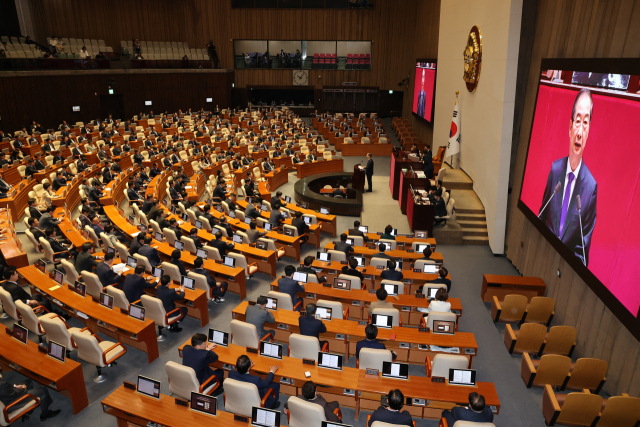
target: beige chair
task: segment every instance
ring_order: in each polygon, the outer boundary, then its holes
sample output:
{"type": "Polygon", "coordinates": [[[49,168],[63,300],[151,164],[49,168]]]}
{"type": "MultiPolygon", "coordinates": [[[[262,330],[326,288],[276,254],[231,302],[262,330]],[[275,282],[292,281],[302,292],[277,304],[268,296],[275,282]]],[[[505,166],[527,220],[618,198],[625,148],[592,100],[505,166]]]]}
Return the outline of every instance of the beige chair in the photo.
{"type": "Polygon", "coordinates": [[[180,236],[180,241],[184,243],[184,251],[194,254],[198,251],[195,245],[194,240],[190,237],[184,236],[180,236]]]}
{"type": "MultiPolygon", "coordinates": [[[[32,307],[19,300],[15,301],[15,305],[20,315],[22,321],[22,325],[26,327],[27,329],[38,337],[40,343],[43,343],[43,337],[45,334],[45,330],[41,326],[39,321],[32,307]]],[[[47,313],[41,317],[45,317],[58,316],[52,313],[47,313]]]]}
{"type": "Polygon", "coordinates": [[[46,334],[47,341],[53,341],[65,346],[68,355],[78,347],[72,337],[72,333],[80,333],[88,335],[92,335],[88,328],[89,327],[81,328],[71,328],[59,315],[54,315],[52,316],[41,316],[39,319],[40,323],[46,334]]]}
{"type": "Polygon", "coordinates": [[[246,257],[242,254],[237,253],[233,252],[229,252],[227,255],[236,260],[235,266],[245,269],[245,274],[247,278],[251,278],[258,270],[258,266],[257,263],[248,264],[246,257]]]}
{"type": "Polygon", "coordinates": [[[448,379],[450,369],[469,369],[469,361],[466,356],[440,353],[434,355],[432,360],[431,356],[427,356],[425,362],[427,377],[443,377],[448,379]]]}
{"type": "Polygon", "coordinates": [[[393,356],[391,350],[381,349],[362,348],[360,351],[359,357],[356,361],[356,367],[360,369],[376,369],[381,372],[383,367],[383,362],[393,362],[393,356]]]}
{"type": "Polygon", "coordinates": [[[567,326],[553,326],[548,333],[543,346],[541,354],[556,354],[565,355],[571,357],[576,345],[575,341],[577,334],[577,330],[575,327],[567,326]]]}
{"type": "Polygon", "coordinates": [[[347,261],[347,257],[345,253],[341,251],[331,250],[326,251],[330,254],[332,263],[333,262],[338,262],[347,261]]]}
{"type": "Polygon", "coordinates": [[[149,223],[154,232],[154,233],[158,233],[162,234],[162,230],[160,228],[158,223],[154,220],[149,220],[149,223]]]}
{"type": "MultiPolygon", "coordinates": [[[[362,283],[359,277],[345,274],[339,274],[338,278],[341,279],[350,280],[350,285],[351,285],[350,289],[355,290],[363,289],[362,288],[362,283]]],[[[334,261],[333,256],[332,254],[331,260],[334,261]]]]}
{"type": "Polygon", "coordinates": [[[177,308],[168,313],[165,310],[163,306],[162,301],[158,298],[147,295],[142,295],[141,300],[142,304],[145,309],[145,317],[154,321],[158,328],[158,335],[157,340],[161,342],[166,339],[162,333],[162,329],[167,327],[183,318],[182,312],[177,308]]]}
{"type": "Polygon", "coordinates": [[[259,241],[267,243],[267,251],[274,251],[276,254],[276,259],[279,259],[285,256],[286,252],[284,248],[285,247],[276,247],[275,243],[273,240],[264,238],[259,238],[258,241],[259,241]]]}
{"type": "Polygon", "coordinates": [[[221,261],[222,259],[217,248],[212,247],[204,244],[203,248],[207,253],[207,254],[209,260],[221,261]]]}
{"type": "Polygon", "coordinates": [[[397,242],[394,240],[381,239],[380,238],[379,243],[384,243],[386,246],[386,250],[388,251],[397,249],[397,242]]]}
{"type": "MultiPolygon", "coordinates": [[[[316,403],[292,396],[288,400],[288,413],[287,411],[288,425],[291,427],[321,427],[326,418],[323,407],[316,403]]],[[[337,408],[334,412],[341,421],[342,418],[341,409],[337,408]]]]}
{"type": "Polygon", "coordinates": [[[210,232],[212,229],[212,228],[208,220],[208,219],[205,218],[201,216],[199,219],[199,221],[201,221],[203,229],[210,232]]]}
{"type": "Polygon", "coordinates": [[[209,299],[213,298],[211,290],[206,277],[203,275],[192,272],[188,272],[187,277],[194,279],[195,283],[195,288],[203,290],[206,294],[209,299]]]}
{"type": "Polygon", "coordinates": [[[162,233],[164,237],[165,242],[171,246],[174,246],[177,239],[177,237],[174,231],[169,229],[170,228],[164,228],[162,233]]]}
{"type": "MultiPolygon", "coordinates": [[[[120,309],[127,310],[128,312],[130,304],[126,297],[126,294],[121,290],[109,284],[105,289],[107,295],[113,296],[114,302],[114,306],[120,309]]],[[[135,301],[138,302],[140,301],[135,301]]]]}
{"type": "Polygon", "coordinates": [[[548,297],[533,297],[530,302],[527,308],[524,319],[524,323],[539,323],[544,324],[549,327],[554,316],[555,300],[548,297]]]}
{"type": "Polygon", "coordinates": [[[19,323],[21,322],[21,316],[17,309],[15,304],[11,295],[0,286],[0,302],[2,303],[2,307],[5,313],[14,320],[19,323]]]}
{"type": "Polygon", "coordinates": [[[102,247],[100,239],[98,237],[93,229],[87,225],[87,226],[84,227],[85,231],[88,233],[89,237],[94,244],[96,251],[101,251],[105,250],[102,247]]]}
{"type": "Polygon", "coordinates": [[[173,394],[179,397],[190,400],[192,391],[193,392],[209,395],[220,386],[216,376],[212,374],[201,386],[193,368],[171,361],[167,361],[165,368],[169,381],[169,391],[173,394]]]}
{"type": "Polygon", "coordinates": [[[226,229],[218,225],[214,225],[214,226],[212,230],[212,234],[216,234],[219,230],[220,231],[223,237],[228,238],[230,237],[227,232],[226,229]]]}
{"type": "Polygon", "coordinates": [[[30,394],[24,394],[18,399],[10,404],[5,406],[6,405],[0,401],[0,426],[4,427],[9,426],[20,419],[24,420],[29,420],[29,415],[34,409],[38,407],[40,403],[40,399],[30,394]],[[13,409],[18,405],[19,409],[13,409]]]}
{"type": "Polygon", "coordinates": [[[125,354],[128,350],[119,342],[115,343],[107,341],[103,341],[94,334],[87,334],[75,331],[70,334],[78,347],[78,358],[96,366],[99,375],[92,380],[97,383],[106,382],[106,374],[102,374],[102,368],[117,364],[116,360],[125,354]]]}
{"type": "Polygon", "coordinates": [[[602,388],[606,379],[606,375],[608,368],[608,363],[603,360],[591,358],[581,358],[576,361],[570,372],[568,382],[563,386],[562,390],[568,389],[571,390],[581,390],[586,389],[591,390],[598,394],[602,388]]]}
{"type": "MultiPolygon", "coordinates": [[[[253,324],[246,323],[235,319],[230,322],[231,334],[231,340],[233,344],[243,347],[259,348],[259,343],[261,340],[258,336],[256,328],[253,324]]],[[[268,333],[262,340],[269,339],[270,335],[268,333]]]]}
{"type": "Polygon", "coordinates": [[[493,296],[493,299],[491,309],[491,315],[494,322],[513,323],[521,324],[527,310],[528,299],[525,295],[511,294],[505,296],[502,302],[499,301],[497,296],[493,296]]]}
{"type": "Polygon", "coordinates": [[[253,407],[263,407],[267,399],[274,394],[273,389],[269,388],[261,400],[257,385],[227,378],[224,382],[224,399],[225,411],[244,416],[251,417],[253,407]]]}
{"type": "Polygon", "coordinates": [[[393,327],[401,327],[402,325],[402,321],[399,310],[394,308],[377,308],[373,310],[372,314],[392,316],[393,317],[392,324],[393,327]]]}
{"type": "Polygon", "coordinates": [[[86,286],[86,293],[97,300],[100,296],[100,293],[104,292],[104,289],[97,275],[93,273],[89,272],[85,270],[82,274],[83,279],[86,286]]]}
{"type": "Polygon", "coordinates": [[[417,269],[424,271],[424,265],[436,265],[436,262],[433,260],[416,260],[415,265],[414,263],[414,268],[417,269]]]}
{"type": "Polygon", "coordinates": [[[523,353],[521,365],[521,376],[528,389],[533,386],[543,387],[547,384],[557,387],[561,387],[568,380],[568,376],[571,368],[571,360],[569,357],[560,355],[544,355],[539,359],[532,359],[528,353],[523,353]]]}
{"type": "Polygon", "coordinates": [[[345,320],[349,320],[349,305],[343,311],[343,304],[338,301],[332,301],[319,299],[316,304],[318,308],[319,307],[332,308],[332,319],[345,320]]]}
{"type": "Polygon", "coordinates": [[[33,234],[27,229],[26,228],[25,233],[32,244],[35,251],[36,252],[42,253],[43,251],[38,241],[37,242],[33,234]]]}
{"type": "Polygon", "coordinates": [[[545,422],[549,427],[557,424],[573,426],[591,426],[600,414],[603,398],[598,395],[592,394],[585,390],[587,392],[576,392],[565,395],[556,395],[551,385],[545,385],[544,388],[542,409],[545,422]]]}
{"type": "Polygon", "coordinates": [[[169,275],[172,281],[179,283],[181,282],[181,276],[180,269],[175,265],[168,262],[162,262],[161,267],[164,271],[165,274],[169,275]]]}
{"type": "Polygon", "coordinates": [[[73,285],[80,277],[73,264],[65,259],[61,259],[60,262],[65,272],[64,278],[64,282],[73,285]]]}
{"type": "MultiPolygon", "coordinates": [[[[467,421],[456,421],[454,425],[452,426],[449,425],[445,418],[442,418],[440,421],[439,427],[497,427],[492,423],[482,423],[467,421]]],[[[385,427],[388,425],[385,423],[374,422],[372,426],[381,427],[385,427]]],[[[415,420],[414,422],[414,427],[415,427],[415,420]]]]}
{"type": "MultiPolygon", "coordinates": [[[[387,423],[379,421],[376,421],[371,424],[371,427],[401,427],[400,425],[392,424],[387,423]]],[[[366,425],[369,425],[371,414],[369,414],[366,421],[366,425]]],[[[416,423],[417,422],[413,421],[413,427],[416,427],[416,423]]],[[[483,427],[485,426],[480,426],[483,427]]]]}
{"type": "Polygon", "coordinates": [[[114,245],[117,251],[118,255],[118,257],[122,260],[127,260],[129,255],[129,252],[127,247],[121,243],[116,241],[114,245]]]}
{"type": "Polygon", "coordinates": [[[398,287],[398,295],[404,295],[405,293],[405,286],[403,282],[384,279],[384,280],[381,281],[381,286],[388,285],[397,285],[398,287]]]}
{"type": "Polygon", "coordinates": [[[520,354],[525,352],[532,353],[540,353],[546,337],[547,330],[545,325],[530,323],[524,323],[518,331],[513,330],[510,324],[506,324],[504,336],[504,341],[507,348],[511,354],[515,353],[520,354]]]}
{"type": "Polygon", "coordinates": [[[385,267],[386,269],[388,260],[384,258],[371,258],[370,263],[370,267],[375,268],[376,268],[379,266],[385,267]]]}
{"type": "Polygon", "coordinates": [[[458,324],[457,323],[458,317],[455,313],[451,312],[443,312],[431,311],[427,316],[424,320],[424,325],[426,326],[431,330],[433,330],[433,325],[434,321],[447,321],[455,323],[455,330],[457,331],[458,324]]]}
{"type": "Polygon", "coordinates": [[[321,351],[319,341],[317,338],[313,337],[300,335],[301,334],[292,333],[289,337],[288,356],[297,359],[310,359],[318,361],[318,353],[322,351],[324,352],[328,351],[328,342],[321,351]]]}
{"type": "Polygon", "coordinates": [[[152,267],[147,257],[140,255],[136,253],[132,256],[138,261],[138,265],[143,265],[145,266],[145,270],[148,274],[152,272],[152,267]]]}
{"type": "Polygon", "coordinates": [[[277,299],[278,303],[278,309],[286,310],[290,311],[297,310],[298,307],[302,307],[303,302],[297,302],[294,306],[289,294],[274,291],[270,291],[267,293],[267,297],[277,299]]]}
{"type": "Polygon", "coordinates": [[[596,425],[598,427],[632,427],[637,426],[640,419],[640,399],[635,397],[631,397],[627,394],[623,392],[622,396],[616,396],[608,398],[605,402],[605,406],[596,425]]]}
{"type": "Polygon", "coordinates": [[[289,229],[287,230],[291,230],[293,236],[299,236],[297,228],[291,225],[287,224],[283,224],[283,231],[289,229]]]}
{"type": "Polygon", "coordinates": [[[73,258],[72,254],[67,251],[63,251],[55,253],[53,251],[50,244],[44,237],[40,237],[39,240],[40,244],[44,251],[45,257],[47,260],[57,265],[62,258],[69,259],[73,258]]]}

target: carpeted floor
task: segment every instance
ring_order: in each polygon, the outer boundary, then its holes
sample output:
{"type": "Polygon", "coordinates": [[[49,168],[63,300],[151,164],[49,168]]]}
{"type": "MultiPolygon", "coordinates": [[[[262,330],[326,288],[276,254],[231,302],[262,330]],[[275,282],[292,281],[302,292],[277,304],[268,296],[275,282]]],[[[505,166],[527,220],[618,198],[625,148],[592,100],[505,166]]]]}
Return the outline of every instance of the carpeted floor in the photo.
{"type": "MultiPolygon", "coordinates": [[[[544,426],[541,409],[542,393],[539,389],[527,390],[520,376],[520,356],[510,356],[503,342],[504,327],[495,327],[490,318],[490,308],[481,301],[480,296],[483,273],[518,275],[517,271],[506,258],[493,256],[487,246],[448,246],[438,245],[438,251],[442,253],[453,280],[452,296],[461,298],[464,311],[459,330],[474,333],[480,349],[473,365],[477,372],[477,380],[495,383],[502,405],[501,413],[494,419],[497,426],[525,426],[540,427],[544,426]]],[[[96,384],[90,380],[96,375],[95,367],[82,362],[90,406],[74,417],[69,399],[55,392],[51,392],[54,400],[52,407],[63,411],[55,418],[47,421],[47,426],[53,427],[75,425],[89,425],[93,427],[116,426],[116,419],[103,413],[100,401],[126,380],[134,382],[139,374],[161,380],[164,393],[168,388],[168,381],[164,366],[169,360],[180,362],[176,348],[196,332],[206,332],[210,326],[227,331],[232,309],[241,301],[236,294],[227,294],[225,304],[209,304],[210,324],[202,329],[196,319],[187,319],[182,325],[184,330],[177,334],[166,334],[167,340],[159,344],[160,357],[149,366],[145,353],[129,348],[127,354],[119,360],[117,366],[105,370],[109,377],[106,383],[96,384]]],[[[365,205],[361,221],[375,231],[381,230],[386,224],[391,224],[402,233],[410,231],[405,217],[401,215],[397,202],[391,199],[388,182],[389,168],[389,158],[374,158],[375,170],[373,181],[373,192],[364,194],[365,205]]],[[[270,278],[262,274],[258,274],[247,282],[248,300],[255,300],[259,295],[267,292],[270,278]]],[[[367,411],[362,411],[359,421],[355,421],[353,408],[343,408],[343,423],[355,426],[365,426],[367,411]]],[[[338,217],[338,230],[343,231],[350,227],[355,217],[338,217]]],[[[289,183],[280,188],[284,194],[293,195],[293,186],[296,180],[295,174],[289,174],[289,183]]],[[[24,247],[30,251],[29,258],[31,263],[39,257],[22,233],[24,247]]],[[[363,159],[354,157],[345,158],[345,171],[352,170],[354,165],[363,159]]],[[[23,425],[27,426],[40,425],[38,409],[23,425]]],[[[410,375],[425,376],[424,368],[417,365],[410,365],[410,375]]],[[[416,419],[418,427],[439,425],[437,420],[416,419]]],[[[19,374],[11,372],[3,375],[5,379],[15,382],[22,380],[19,374]]],[[[315,247],[303,245],[302,256],[315,255],[315,247]]],[[[286,259],[278,263],[278,275],[282,274],[285,266],[292,262],[286,259]]],[[[323,234],[322,246],[331,241],[334,237],[323,234]]],[[[82,326],[79,321],[72,319],[69,323],[73,326],[82,326]]],[[[355,359],[351,358],[347,366],[355,367],[355,359]]],[[[224,410],[221,398],[218,404],[220,410],[224,410]]],[[[287,397],[281,394],[280,399],[283,404],[287,397]]],[[[385,127],[391,128],[390,121],[385,121],[385,127]]],[[[24,226],[21,222],[18,229],[23,230],[24,226]]],[[[5,320],[4,325],[12,323],[5,320]]]]}

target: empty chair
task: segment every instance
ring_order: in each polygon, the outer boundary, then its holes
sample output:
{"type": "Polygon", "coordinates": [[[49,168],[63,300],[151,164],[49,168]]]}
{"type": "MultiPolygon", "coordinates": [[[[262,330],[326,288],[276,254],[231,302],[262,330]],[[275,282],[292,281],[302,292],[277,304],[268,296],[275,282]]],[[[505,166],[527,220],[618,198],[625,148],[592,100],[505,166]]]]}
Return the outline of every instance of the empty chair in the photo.
{"type": "Polygon", "coordinates": [[[347,257],[345,253],[341,251],[331,250],[326,251],[330,254],[332,263],[333,262],[338,262],[347,261],[347,257]]]}
{"type": "Polygon", "coordinates": [[[524,352],[533,353],[539,353],[543,345],[547,331],[546,326],[540,324],[526,323],[521,325],[521,329],[514,331],[509,323],[507,324],[505,329],[504,340],[506,346],[511,354],[516,353],[520,354],[524,352]]]}
{"type": "Polygon", "coordinates": [[[83,279],[86,286],[86,293],[97,300],[100,296],[103,291],[103,287],[97,275],[88,271],[84,270],[82,274],[83,279]]]}
{"type": "Polygon", "coordinates": [[[85,334],[74,330],[71,335],[78,347],[78,358],[96,366],[99,375],[92,380],[97,383],[106,381],[106,374],[102,374],[102,368],[117,364],[116,360],[125,354],[127,350],[120,342],[116,343],[108,341],[103,341],[94,334],[85,334]]]}
{"type": "Polygon", "coordinates": [[[232,413],[251,417],[253,407],[263,407],[268,397],[274,394],[273,389],[269,389],[261,400],[257,385],[228,378],[224,382],[224,400],[225,410],[232,413]]]}
{"type": "MultiPolygon", "coordinates": [[[[321,405],[293,396],[288,399],[288,425],[291,427],[322,427],[323,421],[326,421],[324,409],[321,405]]],[[[334,412],[341,421],[342,415],[340,409],[336,408],[334,412]]]]}
{"type": "Polygon", "coordinates": [[[387,267],[387,262],[388,260],[384,258],[372,258],[370,261],[370,266],[376,268],[378,267],[376,266],[381,266],[385,268],[387,267]]]}
{"type": "Polygon", "coordinates": [[[24,394],[21,398],[5,406],[5,404],[0,401],[0,426],[4,427],[12,424],[20,419],[26,420],[29,419],[28,414],[40,405],[40,399],[30,394],[24,394]]]}
{"type": "MultiPolygon", "coordinates": [[[[22,321],[22,325],[26,327],[29,331],[38,336],[39,342],[42,343],[43,341],[43,335],[45,335],[45,330],[41,326],[35,313],[32,307],[19,300],[15,301],[15,305],[20,315],[22,321]]],[[[41,317],[47,317],[58,316],[55,314],[51,313],[47,313],[41,317]]]]}
{"type": "Polygon", "coordinates": [[[288,347],[289,357],[300,359],[310,359],[318,361],[318,354],[320,351],[328,351],[328,344],[327,342],[322,350],[321,350],[319,340],[314,337],[299,335],[301,334],[292,333],[289,337],[289,345],[288,347]]]}
{"type": "Polygon", "coordinates": [[[567,381],[571,365],[571,360],[569,357],[560,355],[544,355],[539,359],[532,359],[528,353],[524,353],[522,358],[521,367],[521,376],[527,387],[529,388],[533,386],[543,387],[547,384],[557,387],[562,386],[567,381]]]}
{"type": "Polygon", "coordinates": [[[576,344],[575,341],[577,334],[577,330],[575,327],[567,326],[555,326],[550,329],[545,340],[541,354],[555,354],[566,355],[571,357],[576,344]]]}
{"type": "Polygon", "coordinates": [[[173,394],[185,399],[191,399],[191,392],[201,393],[209,395],[220,386],[216,376],[212,374],[201,386],[195,372],[192,368],[172,361],[168,361],[165,366],[165,370],[169,380],[169,391],[173,394]]]}
{"type": "Polygon", "coordinates": [[[632,397],[625,393],[620,396],[611,397],[605,400],[605,406],[596,425],[599,427],[633,427],[637,426],[640,419],[640,398],[632,397]]]}
{"type": "Polygon", "coordinates": [[[433,359],[428,355],[425,362],[426,372],[428,377],[440,377],[449,378],[449,369],[469,369],[469,361],[466,356],[440,353],[433,355],[433,359]]]}
{"type": "MultiPolygon", "coordinates": [[[[319,299],[316,304],[318,308],[319,307],[332,308],[332,319],[347,320],[349,319],[349,309],[348,305],[343,311],[343,304],[338,301],[332,301],[319,299]]],[[[309,277],[313,277],[311,274],[309,277]]]]}
{"type": "Polygon", "coordinates": [[[276,247],[275,243],[273,240],[264,238],[259,238],[258,241],[267,243],[267,250],[270,251],[274,251],[276,254],[276,259],[279,259],[283,257],[286,253],[285,249],[282,247],[276,247]]]}
{"type": "Polygon", "coordinates": [[[530,302],[524,317],[524,322],[529,323],[539,323],[544,324],[549,327],[553,318],[554,314],[555,300],[548,297],[533,297],[530,302]]]}
{"type": "Polygon", "coordinates": [[[236,261],[236,267],[244,268],[245,274],[247,278],[251,278],[253,274],[258,271],[258,267],[257,263],[248,264],[245,256],[241,254],[233,252],[229,252],[227,255],[235,259],[236,261]]]}
{"type": "Polygon", "coordinates": [[[392,325],[393,327],[402,326],[402,321],[401,319],[399,310],[394,308],[375,308],[372,313],[372,314],[381,315],[392,316],[393,320],[392,321],[392,325]]]}
{"type": "Polygon", "coordinates": [[[66,347],[67,355],[73,350],[77,349],[77,345],[72,337],[72,333],[81,333],[91,335],[91,333],[87,327],[83,328],[71,328],[59,315],[54,315],[52,316],[41,316],[39,319],[41,327],[46,332],[47,341],[53,341],[66,347]]]}
{"type": "MultiPolygon", "coordinates": [[[[114,306],[121,309],[125,310],[129,310],[130,303],[127,299],[125,293],[121,290],[109,284],[105,289],[106,294],[112,296],[114,300],[114,306]]],[[[135,301],[132,303],[139,303],[139,301],[135,301]]]]}
{"type": "Polygon", "coordinates": [[[603,398],[598,395],[588,393],[576,392],[565,395],[557,396],[553,390],[551,385],[545,385],[544,389],[542,409],[545,422],[548,426],[552,426],[556,424],[576,426],[591,426],[599,415],[602,406],[603,398]]]}
{"type": "Polygon", "coordinates": [[[589,389],[596,393],[599,393],[606,380],[606,375],[608,368],[608,363],[604,360],[592,358],[579,358],[572,368],[567,382],[561,389],[578,390],[589,389]]]}
{"type": "Polygon", "coordinates": [[[381,239],[380,238],[379,243],[384,243],[386,246],[386,250],[396,250],[397,248],[397,242],[394,240],[381,239]]]}
{"type": "Polygon", "coordinates": [[[150,319],[153,320],[158,327],[158,334],[157,341],[164,341],[165,337],[162,333],[162,329],[168,327],[183,318],[183,315],[179,307],[168,313],[165,310],[161,300],[158,298],[147,295],[142,295],[141,300],[142,304],[145,309],[145,316],[150,319]]]}
{"type": "MultiPolygon", "coordinates": [[[[357,290],[362,289],[362,283],[359,277],[344,274],[340,274],[337,278],[342,279],[350,280],[350,289],[354,289],[357,290]]],[[[332,254],[332,256],[332,262],[334,259],[332,254]]]]}
{"type": "Polygon", "coordinates": [[[280,309],[292,311],[297,309],[302,306],[302,301],[297,302],[294,306],[291,300],[291,296],[289,294],[273,291],[269,291],[266,297],[277,299],[278,303],[278,308],[280,309]]]}
{"type": "MultiPolygon", "coordinates": [[[[233,319],[230,324],[232,338],[231,340],[233,344],[243,347],[259,348],[259,342],[261,341],[258,336],[256,328],[253,324],[246,323],[233,319]]],[[[262,340],[269,339],[271,335],[267,334],[262,340]]]]}
{"type": "Polygon", "coordinates": [[[527,309],[528,299],[525,295],[510,294],[505,296],[502,303],[498,300],[497,296],[494,295],[491,310],[491,314],[494,322],[515,323],[521,323],[525,315],[527,309]]]}
{"type": "Polygon", "coordinates": [[[398,295],[402,295],[405,294],[405,287],[403,282],[390,280],[385,279],[381,281],[381,287],[384,287],[384,285],[397,285],[398,287],[398,295]]]}
{"type": "Polygon", "coordinates": [[[359,353],[359,357],[356,362],[358,369],[376,369],[382,372],[383,362],[393,362],[393,356],[391,350],[381,349],[362,348],[359,353]]]}

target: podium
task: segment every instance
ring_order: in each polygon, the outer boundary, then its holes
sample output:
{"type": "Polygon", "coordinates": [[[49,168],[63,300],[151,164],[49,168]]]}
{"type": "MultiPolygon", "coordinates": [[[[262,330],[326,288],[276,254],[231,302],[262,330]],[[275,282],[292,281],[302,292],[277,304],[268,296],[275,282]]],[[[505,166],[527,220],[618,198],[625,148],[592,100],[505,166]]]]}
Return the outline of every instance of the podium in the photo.
{"type": "Polygon", "coordinates": [[[365,180],[365,170],[359,168],[359,164],[354,166],[354,171],[352,177],[352,188],[358,191],[363,192],[364,192],[365,180]]]}

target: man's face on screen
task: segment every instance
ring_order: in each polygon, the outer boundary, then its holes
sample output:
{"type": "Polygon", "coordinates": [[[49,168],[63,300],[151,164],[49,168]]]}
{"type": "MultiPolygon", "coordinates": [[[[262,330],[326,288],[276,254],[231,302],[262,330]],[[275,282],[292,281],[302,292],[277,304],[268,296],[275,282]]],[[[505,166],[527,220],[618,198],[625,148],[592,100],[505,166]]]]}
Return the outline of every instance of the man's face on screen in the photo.
{"type": "Polygon", "coordinates": [[[575,115],[571,121],[570,132],[570,145],[569,158],[572,168],[575,169],[582,158],[583,154],[588,138],[590,125],[591,103],[589,96],[581,96],[576,105],[575,115]]]}

